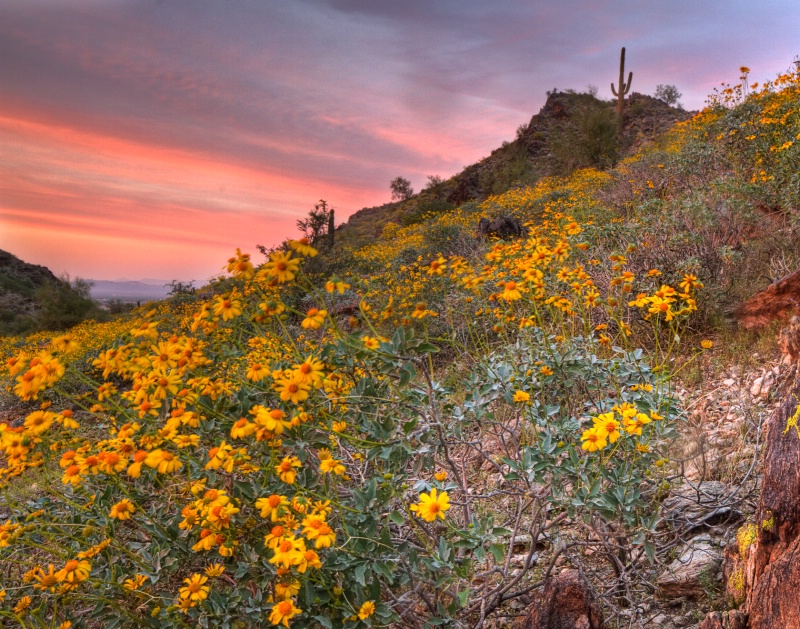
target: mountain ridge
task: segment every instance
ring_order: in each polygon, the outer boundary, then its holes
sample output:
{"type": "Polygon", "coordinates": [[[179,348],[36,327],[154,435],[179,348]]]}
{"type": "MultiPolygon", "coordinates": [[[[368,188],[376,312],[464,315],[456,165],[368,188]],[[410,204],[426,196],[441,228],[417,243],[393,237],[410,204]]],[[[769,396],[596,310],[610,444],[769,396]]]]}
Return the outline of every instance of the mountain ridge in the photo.
{"type": "Polygon", "coordinates": [[[514,187],[533,184],[544,177],[567,175],[581,167],[611,167],[620,159],[665,132],[677,122],[686,121],[698,112],[671,106],[656,98],[636,92],[627,97],[621,137],[616,155],[581,155],[572,150],[574,144],[591,143],[591,135],[603,127],[612,128],[616,138],[616,100],[602,100],[589,93],[553,90],[549,92],[546,102],[527,124],[520,127],[514,140],[504,143],[485,157],[444,181],[430,185],[407,199],[359,209],[335,230],[350,242],[361,244],[379,235],[388,222],[404,225],[415,222],[427,213],[445,211],[471,201],[480,201],[514,187]]]}

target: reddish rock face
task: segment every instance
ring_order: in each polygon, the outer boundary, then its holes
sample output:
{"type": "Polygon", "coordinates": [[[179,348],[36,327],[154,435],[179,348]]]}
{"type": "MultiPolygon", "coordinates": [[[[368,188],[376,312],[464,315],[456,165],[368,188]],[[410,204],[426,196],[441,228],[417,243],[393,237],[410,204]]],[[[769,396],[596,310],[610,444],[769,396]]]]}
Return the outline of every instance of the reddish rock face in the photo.
{"type": "MultiPolygon", "coordinates": [[[[749,616],[748,629],[800,629],[800,390],[800,377],[797,378],[792,390],[770,418],[767,428],[762,485],[756,517],[746,538],[754,540],[735,549],[730,549],[726,558],[729,593],[738,599],[742,593],[745,598],[744,610],[749,616]]],[[[732,615],[714,612],[705,619],[702,629],[743,629],[742,618],[737,614],[734,625],[732,615]]]]}
{"type": "Polygon", "coordinates": [[[751,629],[800,628],[800,428],[797,415],[800,380],[770,420],[764,458],[764,473],[757,515],[758,535],[749,568],[749,581],[753,586],[746,597],[751,629]]]}
{"type": "Polygon", "coordinates": [[[735,313],[736,318],[742,326],[748,329],[762,327],[778,319],[783,319],[795,314],[800,314],[800,269],[786,276],[748,299],[735,313]]]}
{"type": "Polygon", "coordinates": [[[726,551],[724,576],[728,593],[735,602],[745,601],[741,612],[709,613],[700,629],[800,629],[800,375],[796,375],[792,389],[767,422],[764,455],[764,472],[755,520],[739,530],[738,543],[730,546],[726,551]]]}
{"type": "Polygon", "coordinates": [[[523,629],[602,629],[604,625],[602,614],[591,593],[577,570],[569,570],[551,579],[542,591],[534,598],[531,611],[525,621],[523,629]]]}
{"type": "Polygon", "coordinates": [[[788,356],[789,363],[797,363],[800,358],[800,318],[793,316],[791,320],[790,325],[783,329],[780,333],[778,341],[781,352],[784,356],[788,356]]]}
{"type": "Polygon", "coordinates": [[[800,628],[800,540],[795,540],[794,544],[768,565],[752,592],[750,608],[750,629],[779,629],[800,628]]]}

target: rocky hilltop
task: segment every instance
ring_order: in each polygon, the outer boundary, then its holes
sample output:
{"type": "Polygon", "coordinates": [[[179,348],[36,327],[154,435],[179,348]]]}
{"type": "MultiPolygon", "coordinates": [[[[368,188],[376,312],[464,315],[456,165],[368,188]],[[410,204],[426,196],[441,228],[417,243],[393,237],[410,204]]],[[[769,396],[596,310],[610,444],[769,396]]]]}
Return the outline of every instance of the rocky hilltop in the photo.
{"type": "Polygon", "coordinates": [[[25,262],[8,252],[0,250],[0,320],[4,323],[18,317],[32,316],[37,310],[36,290],[45,284],[55,284],[60,281],[49,269],[43,266],[30,264],[25,262]]]}
{"type": "Polygon", "coordinates": [[[539,112],[533,116],[528,124],[520,127],[514,140],[504,143],[485,158],[469,166],[448,180],[429,186],[408,200],[362,209],[355,213],[338,230],[345,238],[354,240],[371,239],[380,235],[386,223],[413,224],[427,214],[447,211],[469,201],[479,201],[517,186],[531,185],[543,177],[567,175],[579,168],[588,167],[607,168],[679,122],[687,120],[695,113],[671,106],[658,99],[638,93],[632,93],[626,102],[622,136],[618,139],[616,129],[616,101],[604,101],[591,94],[553,90],[539,112]]]}
{"type": "Polygon", "coordinates": [[[93,306],[92,302],[74,290],[69,283],[57,277],[54,273],[44,266],[27,263],[8,252],[0,250],[0,335],[11,335],[29,332],[38,329],[59,329],[78,322],[69,316],[71,311],[82,318],[92,310],[93,306]]]}

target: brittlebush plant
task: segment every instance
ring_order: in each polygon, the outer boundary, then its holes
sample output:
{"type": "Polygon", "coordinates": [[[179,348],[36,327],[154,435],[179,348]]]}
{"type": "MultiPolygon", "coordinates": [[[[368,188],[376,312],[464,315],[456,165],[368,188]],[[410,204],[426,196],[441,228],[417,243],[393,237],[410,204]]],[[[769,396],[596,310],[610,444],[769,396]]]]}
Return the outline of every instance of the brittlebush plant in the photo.
{"type": "Polygon", "coordinates": [[[300,240],[258,269],[239,251],[227,267],[236,279],[226,292],[199,304],[191,317],[167,329],[155,310],[132,322],[126,333],[94,357],[89,370],[69,358],[77,348],[72,336],[59,336],[34,354],[20,353],[9,364],[20,399],[44,402],[17,427],[2,424],[6,484],[41,467],[49,480],[35,497],[21,503],[8,494],[13,513],[0,527],[4,557],[18,566],[14,582],[6,584],[8,604],[0,613],[26,627],[72,622],[149,626],[245,626],[256,616],[263,625],[347,627],[387,625],[395,621],[445,623],[477,614],[476,600],[493,595],[492,610],[510,596],[507,537],[525,529],[543,535],[543,515],[553,508],[573,519],[598,514],[646,542],[654,518],[645,512],[653,465],[676,411],[664,383],[629,344],[633,326],[674,331],[693,309],[697,278],[687,277],[677,290],[645,276],[638,294],[621,254],[609,261],[614,280],[601,292],[590,272],[601,261],[572,261],[571,251],[581,251],[582,226],[570,216],[545,208],[542,220],[525,241],[492,247],[479,271],[459,257],[439,257],[414,271],[419,280],[446,286],[466,310],[449,318],[469,342],[431,337],[429,324],[441,314],[420,301],[401,314],[406,324],[385,335],[387,314],[362,300],[356,329],[343,329],[334,315],[339,297],[352,287],[336,277],[316,288],[302,273],[303,258],[317,252],[300,240]],[[502,468],[515,502],[510,514],[489,512],[491,493],[480,495],[463,462],[475,453],[502,468]],[[499,412],[512,413],[519,425],[509,433],[521,447],[493,457],[473,445],[482,427],[500,428],[499,412]],[[460,374],[434,358],[441,348],[471,356],[475,364],[462,383],[444,382],[460,374]],[[86,385],[85,393],[65,402],[58,387],[67,374],[86,385]],[[481,590],[470,589],[473,576],[491,565],[506,567],[481,590]],[[303,310],[283,297],[300,286],[316,305],[303,310]],[[537,507],[529,517],[521,510],[532,498],[537,507]],[[532,493],[538,482],[552,489],[532,493]]]}

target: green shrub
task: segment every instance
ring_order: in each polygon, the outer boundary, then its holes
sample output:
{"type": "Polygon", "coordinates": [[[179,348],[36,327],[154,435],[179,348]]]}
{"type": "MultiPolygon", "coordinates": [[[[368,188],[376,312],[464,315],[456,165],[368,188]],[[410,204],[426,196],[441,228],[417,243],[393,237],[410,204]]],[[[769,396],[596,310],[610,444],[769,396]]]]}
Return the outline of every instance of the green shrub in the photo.
{"type": "Polygon", "coordinates": [[[576,110],[570,125],[566,127],[562,133],[553,136],[550,147],[554,157],[552,166],[554,174],[565,175],[577,169],[590,167],[605,169],[613,167],[618,160],[620,149],[618,142],[616,119],[613,110],[598,100],[576,110]]]}
{"type": "Polygon", "coordinates": [[[88,288],[78,285],[80,290],[76,291],[66,280],[55,283],[45,284],[36,290],[35,298],[39,306],[36,316],[37,327],[42,330],[62,330],[67,329],[90,317],[103,317],[102,313],[88,296],[88,288]]]}

